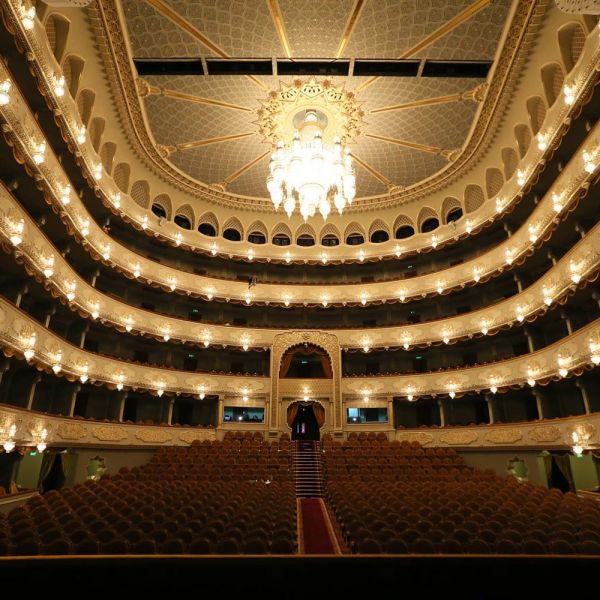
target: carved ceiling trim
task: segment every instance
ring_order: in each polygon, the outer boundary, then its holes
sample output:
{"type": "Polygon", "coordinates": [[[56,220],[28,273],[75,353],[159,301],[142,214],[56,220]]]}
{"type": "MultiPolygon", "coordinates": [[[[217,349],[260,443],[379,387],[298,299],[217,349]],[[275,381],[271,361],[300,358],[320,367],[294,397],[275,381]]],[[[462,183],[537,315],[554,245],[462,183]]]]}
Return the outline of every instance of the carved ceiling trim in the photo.
{"type": "MultiPolygon", "coordinates": [[[[524,64],[530,46],[534,42],[544,14],[552,0],[522,0],[518,4],[493,73],[489,88],[470,136],[459,156],[433,178],[405,189],[393,188],[391,195],[364,199],[356,199],[350,212],[358,212],[409,203],[442,189],[466,173],[469,169],[487,149],[493,139],[497,124],[504,116],[504,110],[510,100],[515,83],[522,74],[520,67],[524,64]]],[[[170,165],[157,149],[147,127],[130,62],[121,21],[115,0],[97,1],[87,11],[95,33],[121,121],[128,137],[137,154],[160,176],[167,179],[171,185],[197,198],[231,208],[231,200],[235,200],[237,208],[272,211],[272,203],[266,198],[251,198],[229,194],[201,184],[170,165]]]]}

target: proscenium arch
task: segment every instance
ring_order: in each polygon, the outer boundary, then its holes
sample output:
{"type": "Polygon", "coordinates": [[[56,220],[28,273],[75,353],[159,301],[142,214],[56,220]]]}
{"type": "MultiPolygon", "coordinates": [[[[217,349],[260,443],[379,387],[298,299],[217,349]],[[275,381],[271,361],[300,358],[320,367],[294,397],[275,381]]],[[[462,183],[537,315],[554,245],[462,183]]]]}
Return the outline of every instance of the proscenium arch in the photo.
{"type": "Polygon", "coordinates": [[[332,380],[333,421],[331,429],[337,431],[341,431],[343,425],[342,418],[341,387],[341,351],[338,338],[335,334],[322,331],[291,331],[275,335],[271,351],[271,385],[269,431],[276,433],[280,428],[279,417],[280,413],[279,376],[282,358],[286,351],[293,347],[306,344],[312,345],[322,349],[328,354],[331,364],[333,375],[332,380]]]}

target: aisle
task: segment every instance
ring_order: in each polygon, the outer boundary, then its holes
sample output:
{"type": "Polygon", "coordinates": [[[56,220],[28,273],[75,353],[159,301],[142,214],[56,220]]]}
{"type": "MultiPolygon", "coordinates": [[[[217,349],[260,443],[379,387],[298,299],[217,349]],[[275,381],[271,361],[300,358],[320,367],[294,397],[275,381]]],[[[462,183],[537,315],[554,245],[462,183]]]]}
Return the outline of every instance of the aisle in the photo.
{"type": "Polygon", "coordinates": [[[298,500],[298,546],[300,554],[342,554],[337,540],[325,506],[321,498],[302,498],[298,500]]]}

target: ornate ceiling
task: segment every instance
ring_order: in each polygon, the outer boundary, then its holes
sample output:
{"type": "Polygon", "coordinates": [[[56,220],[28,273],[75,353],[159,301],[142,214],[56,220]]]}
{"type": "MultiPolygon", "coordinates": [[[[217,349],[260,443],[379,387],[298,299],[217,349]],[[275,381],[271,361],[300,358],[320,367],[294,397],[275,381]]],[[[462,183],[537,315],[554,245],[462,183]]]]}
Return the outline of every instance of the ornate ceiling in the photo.
{"type": "MultiPolygon", "coordinates": [[[[402,57],[457,60],[493,60],[512,1],[418,0],[221,0],[190,2],[184,0],[122,0],[133,58],[205,57],[268,58],[395,58],[402,57]]],[[[293,77],[197,76],[150,76],[145,79],[152,92],[143,99],[148,122],[156,143],[168,149],[168,161],[194,179],[239,195],[267,197],[266,182],[270,145],[259,132],[257,112],[271,91],[293,83],[293,77]]],[[[470,93],[485,80],[454,78],[396,78],[334,77],[329,80],[353,93],[364,112],[362,130],[352,144],[357,173],[357,197],[385,194],[390,188],[408,186],[428,178],[444,168],[465,143],[478,107],[470,93]],[[430,100],[448,96],[441,103],[430,100]]]]}

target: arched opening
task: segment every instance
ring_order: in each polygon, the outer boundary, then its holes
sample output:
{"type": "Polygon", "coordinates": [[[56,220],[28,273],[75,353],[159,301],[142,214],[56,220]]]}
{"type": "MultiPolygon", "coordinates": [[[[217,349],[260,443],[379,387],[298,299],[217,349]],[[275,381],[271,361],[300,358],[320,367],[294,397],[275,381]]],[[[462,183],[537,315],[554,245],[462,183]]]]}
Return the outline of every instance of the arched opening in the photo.
{"type": "Polygon", "coordinates": [[[238,230],[230,228],[224,230],[223,235],[224,239],[226,239],[230,241],[241,241],[241,234],[238,230]]]}
{"type": "Polygon", "coordinates": [[[153,203],[151,209],[151,210],[157,217],[162,218],[166,218],[166,211],[163,206],[157,203],[153,203]]]}
{"type": "Polygon", "coordinates": [[[248,235],[248,239],[249,243],[256,244],[265,244],[266,242],[266,238],[264,234],[262,232],[258,231],[253,231],[248,235]]]}
{"type": "Polygon", "coordinates": [[[385,242],[389,240],[389,236],[387,232],[383,230],[375,230],[371,235],[371,240],[370,238],[371,243],[381,243],[385,242]]]}
{"type": "Polygon", "coordinates": [[[346,244],[351,245],[360,245],[364,243],[364,237],[362,234],[358,233],[353,233],[349,235],[348,236],[346,240],[346,244]]]}
{"type": "Polygon", "coordinates": [[[198,231],[204,235],[211,237],[215,237],[216,235],[216,230],[215,228],[212,224],[208,223],[201,223],[198,228],[198,231]]]}
{"type": "Polygon", "coordinates": [[[395,233],[395,238],[398,239],[405,239],[414,235],[414,230],[413,226],[405,225],[398,228],[395,233]]]}
{"type": "Polygon", "coordinates": [[[296,242],[298,246],[308,247],[316,245],[315,244],[315,242],[314,238],[307,234],[303,234],[298,237],[296,242]]]}
{"type": "Polygon", "coordinates": [[[329,247],[331,247],[339,245],[339,239],[333,234],[328,234],[323,237],[321,241],[321,245],[329,247]]]}
{"type": "Polygon", "coordinates": [[[180,227],[187,230],[191,230],[192,226],[190,220],[185,216],[179,214],[175,216],[174,220],[175,224],[176,224],[180,227]]]}
{"type": "Polygon", "coordinates": [[[272,243],[277,246],[289,246],[291,242],[290,238],[287,234],[280,233],[273,236],[273,238],[272,243]]]}
{"type": "Polygon", "coordinates": [[[421,233],[427,233],[433,231],[439,227],[439,220],[434,217],[430,217],[423,221],[421,225],[421,233]]]}
{"type": "Polygon", "coordinates": [[[327,352],[320,347],[305,343],[305,344],[289,348],[282,356],[279,375],[280,378],[332,378],[333,376],[331,361],[327,352]]]}
{"type": "Polygon", "coordinates": [[[463,212],[462,208],[458,207],[457,208],[451,209],[449,213],[447,214],[446,219],[446,223],[449,223],[457,221],[463,216],[463,212]]]}
{"type": "Polygon", "coordinates": [[[309,440],[316,441],[320,440],[320,430],[324,423],[325,417],[325,411],[322,405],[316,402],[294,402],[289,405],[287,415],[287,422],[292,430],[291,435],[292,440],[309,440]]]}

